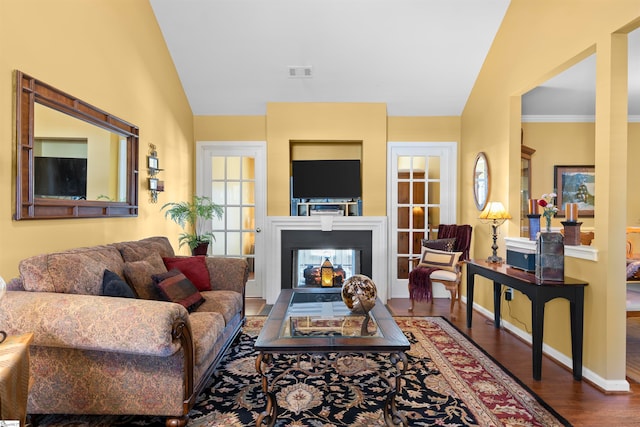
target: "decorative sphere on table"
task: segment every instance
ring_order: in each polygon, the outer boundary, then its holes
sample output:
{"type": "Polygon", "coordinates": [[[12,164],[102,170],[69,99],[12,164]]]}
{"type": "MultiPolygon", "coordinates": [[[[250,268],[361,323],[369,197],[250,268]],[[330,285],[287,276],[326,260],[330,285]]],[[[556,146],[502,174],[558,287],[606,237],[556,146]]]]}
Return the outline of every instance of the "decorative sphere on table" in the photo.
{"type": "Polygon", "coordinates": [[[350,277],[344,281],[341,294],[343,300],[346,305],[352,312],[366,314],[372,309],[375,304],[377,295],[377,289],[375,283],[367,276],[361,274],[357,274],[350,277]]]}

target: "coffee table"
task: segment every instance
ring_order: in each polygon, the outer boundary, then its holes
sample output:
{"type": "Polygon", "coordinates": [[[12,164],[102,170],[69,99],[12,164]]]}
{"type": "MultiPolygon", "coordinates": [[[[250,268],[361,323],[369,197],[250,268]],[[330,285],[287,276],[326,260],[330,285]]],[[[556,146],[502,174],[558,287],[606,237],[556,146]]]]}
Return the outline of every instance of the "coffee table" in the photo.
{"type": "Polygon", "coordinates": [[[278,413],[277,401],[274,387],[279,380],[293,371],[303,373],[309,376],[319,376],[331,368],[342,374],[353,374],[367,369],[367,354],[388,353],[394,368],[378,374],[387,383],[388,391],[384,409],[385,422],[388,426],[407,425],[407,420],[397,409],[395,399],[402,389],[402,377],[407,367],[406,351],[411,347],[409,342],[385,306],[379,299],[369,314],[353,314],[342,301],[340,288],[295,288],[282,290],[267,319],[253,347],[260,352],[256,361],[256,370],[261,375],[262,387],[267,400],[265,409],[256,420],[256,427],[264,425],[274,426],[278,413]],[[274,354],[297,354],[297,362],[282,373],[270,380],[268,374],[274,354]]]}

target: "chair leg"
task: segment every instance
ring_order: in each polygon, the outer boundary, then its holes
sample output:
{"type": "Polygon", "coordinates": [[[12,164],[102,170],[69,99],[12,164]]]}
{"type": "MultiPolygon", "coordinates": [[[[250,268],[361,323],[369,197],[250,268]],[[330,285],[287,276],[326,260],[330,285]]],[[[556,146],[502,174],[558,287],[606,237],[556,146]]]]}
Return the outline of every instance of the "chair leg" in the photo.
{"type": "Polygon", "coordinates": [[[453,313],[455,303],[458,296],[457,287],[449,288],[449,290],[451,295],[450,310],[450,315],[454,314],[453,313]]]}
{"type": "Polygon", "coordinates": [[[409,309],[408,310],[409,312],[413,312],[414,308],[415,301],[411,298],[411,284],[408,285],[408,286],[410,301],[411,301],[411,305],[409,309]]]}

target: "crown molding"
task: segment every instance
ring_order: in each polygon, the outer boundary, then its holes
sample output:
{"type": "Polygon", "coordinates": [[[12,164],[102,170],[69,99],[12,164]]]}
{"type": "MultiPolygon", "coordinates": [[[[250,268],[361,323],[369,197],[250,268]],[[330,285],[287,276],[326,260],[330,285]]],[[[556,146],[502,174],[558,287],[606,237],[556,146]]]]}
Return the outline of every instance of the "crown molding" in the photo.
{"type": "MultiPolygon", "coordinates": [[[[521,119],[522,123],[595,123],[595,115],[523,115],[521,119]]],[[[628,115],[628,123],[636,123],[640,122],[640,115],[628,115]]]]}

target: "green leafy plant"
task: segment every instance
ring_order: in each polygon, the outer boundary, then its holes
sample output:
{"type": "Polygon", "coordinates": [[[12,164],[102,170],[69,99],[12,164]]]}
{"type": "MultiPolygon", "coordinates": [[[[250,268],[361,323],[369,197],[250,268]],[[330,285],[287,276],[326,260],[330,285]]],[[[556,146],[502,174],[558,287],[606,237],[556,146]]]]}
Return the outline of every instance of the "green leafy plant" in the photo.
{"type": "Polygon", "coordinates": [[[182,233],[179,238],[179,246],[188,245],[192,250],[202,243],[210,243],[216,239],[211,231],[204,231],[205,220],[212,220],[214,217],[221,218],[223,213],[223,208],[215,203],[208,197],[194,196],[191,202],[168,202],[161,207],[161,210],[165,210],[165,217],[177,223],[184,230],[187,225],[193,232],[186,232],[182,233]]]}

